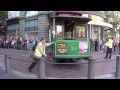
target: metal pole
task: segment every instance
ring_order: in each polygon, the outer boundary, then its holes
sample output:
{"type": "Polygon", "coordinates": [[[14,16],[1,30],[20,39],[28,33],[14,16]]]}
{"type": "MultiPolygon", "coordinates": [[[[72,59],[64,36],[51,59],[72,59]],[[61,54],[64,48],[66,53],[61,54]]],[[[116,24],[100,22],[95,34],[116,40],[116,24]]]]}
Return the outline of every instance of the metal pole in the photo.
{"type": "MultiPolygon", "coordinates": [[[[53,18],[53,30],[55,33],[55,18],[53,18]]],[[[54,33],[53,35],[53,39],[55,37],[54,33]]]]}
{"type": "Polygon", "coordinates": [[[90,39],[92,39],[92,33],[91,24],[89,24],[90,30],[89,31],[90,39]]]}
{"type": "Polygon", "coordinates": [[[99,40],[98,45],[99,43],[98,48],[99,53],[100,51],[100,44],[101,40],[100,35],[100,27],[98,27],[98,42],[99,40]]]}
{"type": "Polygon", "coordinates": [[[44,57],[40,59],[38,61],[38,79],[45,79],[45,58],[44,57]]]}
{"type": "Polygon", "coordinates": [[[6,74],[10,75],[11,73],[11,69],[10,60],[7,56],[6,54],[5,57],[5,74],[6,74]]]}
{"type": "Polygon", "coordinates": [[[116,78],[119,79],[120,79],[120,55],[117,55],[116,58],[116,78]]]}
{"type": "Polygon", "coordinates": [[[115,54],[117,54],[117,45],[115,48],[115,54]]]}
{"type": "Polygon", "coordinates": [[[106,53],[106,46],[104,46],[103,51],[103,53],[106,53]]]}
{"type": "Polygon", "coordinates": [[[88,79],[95,79],[95,59],[91,58],[88,60],[88,79]]]}

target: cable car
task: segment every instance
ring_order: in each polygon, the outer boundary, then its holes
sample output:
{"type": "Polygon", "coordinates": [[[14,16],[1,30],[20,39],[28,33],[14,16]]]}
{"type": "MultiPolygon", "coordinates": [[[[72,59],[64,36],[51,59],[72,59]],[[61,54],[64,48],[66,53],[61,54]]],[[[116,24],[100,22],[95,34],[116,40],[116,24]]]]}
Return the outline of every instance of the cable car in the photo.
{"type": "Polygon", "coordinates": [[[55,12],[50,12],[49,15],[50,21],[49,19],[50,25],[49,36],[50,42],[55,42],[51,49],[50,60],[57,62],[64,61],[69,61],[82,59],[86,59],[90,58],[91,54],[90,49],[90,41],[87,37],[88,32],[87,34],[88,29],[87,24],[91,19],[87,17],[82,17],[82,14],[80,12],[76,11],[53,11],[55,12]]]}

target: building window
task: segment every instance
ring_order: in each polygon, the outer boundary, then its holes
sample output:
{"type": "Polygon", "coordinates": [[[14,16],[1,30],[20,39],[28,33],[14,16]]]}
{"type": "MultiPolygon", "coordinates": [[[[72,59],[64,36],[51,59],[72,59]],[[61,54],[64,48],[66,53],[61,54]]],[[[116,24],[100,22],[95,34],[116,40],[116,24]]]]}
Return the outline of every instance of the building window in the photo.
{"type": "Polygon", "coordinates": [[[90,14],[88,14],[88,16],[91,20],[92,19],[92,15],[90,14]]]}
{"type": "Polygon", "coordinates": [[[38,20],[29,20],[31,21],[26,21],[26,28],[33,27],[37,27],[38,25],[38,20]]]}
{"type": "Polygon", "coordinates": [[[19,24],[13,24],[8,26],[8,30],[18,29],[19,28],[19,24]]]}
{"type": "Polygon", "coordinates": [[[62,25],[56,25],[56,30],[55,37],[63,37],[63,29],[62,25]]]}
{"type": "Polygon", "coordinates": [[[100,17],[100,21],[104,22],[104,18],[100,17]]]}
{"type": "Polygon", "coordinates": [[[27,17],[33,16],[38,14],[38,11],[27,11],[26,16],[27,17]]]}
{"type": "Polygon", "coordinates": [[[33,39],[31,40],[38,39],[38,32],[26,32],[26,38],[29,39],[33,39]]]}
{"type": "Polygon", "coordinates": [[[92,26],[93,33],[92,31],[92,33],[93,37],[92,35],[93,39],[98,39],[98,35],[99,31],[98,33],[99,27],[97,26],[92,26]]]}
{"type": "Polygon", "coordinates": [[[96,15],[92,15],[92,19],[93,21],[97,21],[104,22],[104,18],[101,17],[96,15]]]}
{"type": "Polygon", "coordinates": [[[95,21],[95,18],[93,14],[92,17],[92,21],[95,21]]]}

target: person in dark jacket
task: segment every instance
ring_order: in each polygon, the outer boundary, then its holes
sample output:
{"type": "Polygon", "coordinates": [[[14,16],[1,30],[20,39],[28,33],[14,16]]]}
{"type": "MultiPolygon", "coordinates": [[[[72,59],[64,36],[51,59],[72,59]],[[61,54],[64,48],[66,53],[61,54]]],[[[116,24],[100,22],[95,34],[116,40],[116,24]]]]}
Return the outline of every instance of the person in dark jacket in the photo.
{"type": "Polygon", "coordinates": [[[120,39],[118,44],[119,50],[119,55],[120,53],[120,39]]]}
{"type": "Polygon", "coordinates": [[[94,43],[95,45],[95,52],[98,51],[98,39],[96,39],[94,43]]]}

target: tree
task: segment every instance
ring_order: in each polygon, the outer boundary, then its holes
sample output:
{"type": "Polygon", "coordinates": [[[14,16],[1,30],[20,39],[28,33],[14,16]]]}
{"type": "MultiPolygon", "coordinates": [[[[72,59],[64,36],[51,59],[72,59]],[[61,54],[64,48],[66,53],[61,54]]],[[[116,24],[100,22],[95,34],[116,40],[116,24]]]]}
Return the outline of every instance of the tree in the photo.
{"type": "Polygon", "coordinates": [[[5,23],[6,19],[8,15],[7,16],[7,11],[0,11],[0,24],[1,24],[5,23]]]}
{"type": "Polygon", "coordinates": [[[110,34],[113,35],[117,33],[118,32],[117,29],[120,24],[120,11],[105,11],[106,18],[105,21],[113,25],[113,29],[111,31],[110,29],[110,34]]]}

